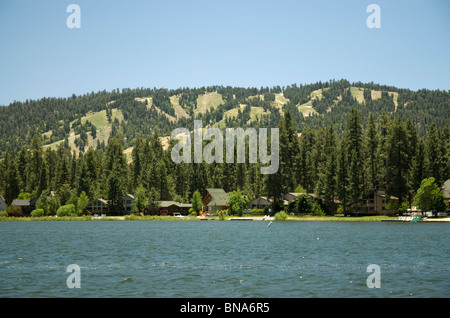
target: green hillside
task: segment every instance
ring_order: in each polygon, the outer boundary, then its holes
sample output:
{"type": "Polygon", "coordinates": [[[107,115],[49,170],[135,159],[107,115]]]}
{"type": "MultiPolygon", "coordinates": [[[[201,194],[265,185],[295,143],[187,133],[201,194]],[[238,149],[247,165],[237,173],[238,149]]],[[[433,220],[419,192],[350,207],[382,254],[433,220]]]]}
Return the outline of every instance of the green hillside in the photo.
{"type": "Polygon", "coordinates": [[[193,128],[193,119],[201,119],[205,127],[209,125],[221,128],[230,127],[276,127],[286,108],[291,111],[297,132],[301,133],[306,129],[314,129],[333,122],[338,135],[344,130],[345,122],[351,108],[357,108],[365,119],[371,113],[377,118],[384,113],[391,117],[399,116],[405,120],[409,117],[415,125],[419,135],[424,133],[423,127],[433,122],[439,127],[443,127],[449,120],[450,98],[448,92],[423,90],[414,91],[370,83],[350,83],[345,80],[333,81],[313,83],[315,84],[252,88],[213,86],[197,88],[163,89],[123,89],[119,91],[93,93],[65,98],[47,98],[12,103],[5,107],[0,107],[0,157],[7,151],[18,151],[23,146],[30,143],[33,135],[40,134],[44,145],[53,149],[63,141],[71,151],[86,151],[89,147],[104,148],[108,143],[109,138],[118,133],[122,135],[125,148],[132,147],[136,138],[148,138],[156,131],[161,137],[169,136],[172,130],[178,127],[193,128]],[[92,126],[95,126],[96,136],[92,135],[92,126]]]}

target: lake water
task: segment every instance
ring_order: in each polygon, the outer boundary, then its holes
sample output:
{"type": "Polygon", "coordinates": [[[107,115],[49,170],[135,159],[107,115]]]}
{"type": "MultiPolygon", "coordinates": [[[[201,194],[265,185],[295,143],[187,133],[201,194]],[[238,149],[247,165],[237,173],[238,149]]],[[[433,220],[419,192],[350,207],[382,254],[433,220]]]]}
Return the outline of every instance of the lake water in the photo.
{"type": "Polygon", "coordinates": [[[267,222],[255,221],[64,221],[14,221],[0,223],[0,297],[164,297],[177,298],[218,297],[234,298],[259,297],[263,298],[356,297],[419,297],[423,298],[450,297],[449,223],[330,222],[273,222],[269,228],[267,222]],[[73,273],[65,271],[71,263],[80,266],[80,288],[68,288],[66,280],[73,273]],[[380,267],[380,288],[367,288],[366,279],[373,273],[366,270],[371,263],[380,267]]]}

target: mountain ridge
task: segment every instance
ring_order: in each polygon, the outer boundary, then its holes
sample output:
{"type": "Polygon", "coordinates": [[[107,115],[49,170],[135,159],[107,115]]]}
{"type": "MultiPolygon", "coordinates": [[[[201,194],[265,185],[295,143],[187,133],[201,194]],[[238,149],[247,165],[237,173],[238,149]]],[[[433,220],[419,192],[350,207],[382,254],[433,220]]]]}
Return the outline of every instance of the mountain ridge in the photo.
{"type": "Polygon", "coordinates": [[[0,156],[6,151],[17,152],[20,148],[29,143],[35,134],[41,135],[45,147],[52,147],[62,142],[66,142],[71,151],[85,151],[90,146],[100,148],[106,146],[110,137],[118,133],[123,136],[125,149],[132,147],[134,139],[142,137],[147,138],[156,132],[162,137],[169,136],[171,131],[178,127],[192,128],[194,118],[202,120],[205,127],[212,126],[220,128],[231,127],[275,127],[286,109],[290,110],[299,133],[310,128],[316,128],[333,123],[338,133],[343,131],[346,117],[352,107],[361,109],[364,119],[370,113],[375,114],[377,119],[383,112],[393,117],[411,118],[420,135],[422,126],[435,122],[438,127],[442,127],[449,120],[450,100],[450,92],[437,90],[421,90],[415,91],[371,83],[351,83],[343,79],[338,81],[318,82],[311,84],[253,88],[214,86],[195,88],[166,89],[162,88],[142,88],[105,91],[64,98],[45,98],[12,103],[5,107],[0,107],[0,156]]]}

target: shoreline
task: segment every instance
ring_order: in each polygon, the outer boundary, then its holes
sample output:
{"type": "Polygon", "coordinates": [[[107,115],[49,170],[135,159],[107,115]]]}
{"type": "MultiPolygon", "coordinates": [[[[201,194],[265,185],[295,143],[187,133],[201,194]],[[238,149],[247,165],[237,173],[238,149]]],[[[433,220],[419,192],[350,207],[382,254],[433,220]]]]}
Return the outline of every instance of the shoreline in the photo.
{"type": "MultiPolygon", "coordinates": [[[[397,217],[381,216],[360,216],[356,217],[352,216],[290,216],[285,220],[276,220],[272,217],[257,216],[251,217],[228,216],[223,220],[221,220],[217,217],[211,217],[189,216],[182,217],[166,216],[110,216],[102,218],[95,218],[91,216],[67,217],[46,216],[42,217],[0,217],[0,222],[3,221],[244,221],[287,222],[291,221],[298,222],[380,222],[409,223],[406,221],[400,221],[397,217]]],[[[426,218],[418,222],[450,222],[450,217],[443,217],[439,218],[426,218]]]]}

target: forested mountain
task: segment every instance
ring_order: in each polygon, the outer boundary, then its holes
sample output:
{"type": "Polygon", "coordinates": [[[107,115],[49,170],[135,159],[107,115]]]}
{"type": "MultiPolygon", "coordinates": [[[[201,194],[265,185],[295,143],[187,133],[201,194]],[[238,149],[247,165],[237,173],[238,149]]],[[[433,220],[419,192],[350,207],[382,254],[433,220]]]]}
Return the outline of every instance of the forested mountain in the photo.
{"type": "Polygon", "coordinates": [[[22,146],[30,144],[34,134],[40,134],[44,145],[66,140],[67,146],[77,150],[87,150],[88,145],[101,147],[107,144],[109,138],[119,132],[123,137],[123,146],[127,148],[133,145],[135,138],[148,138],[156,131],[162,136],[170,135],[171,131],[178,127],[193,128],[193,119],[203,119],[203,125],[214,125],[221,128],[228,127],[276,127],[285,109],[290,110],[297,132],[333,125],[338,135],[343,132],[346,119],[352,108],[358,109],[364,119],[371,113],[378,119],[383,112],[390,118],[400,117],[404,120],[411,119],[420,137],[424,135],[426,127],[434,122],[438,128],[442,128],[450,120],[450,93],[446,91],[436,91],[424,90],[414,91],[370,83],[350,83],[346,80],[332,81],[305,85],[296,85],[254,88],[212,86],[197,88],[164,89],[158,88],[117,89],[110,92],[103,91],[65,98],[46,98],[21,102],[14,102],[5,107],[0,107],[0,157],[4,157],[5,151],[18,152],[22,146]]]}
{"type": "Polygon", "coordinates": [[[450,177],[450,93],[445,91],[413,91],[374,84],[352,83],[342,80],[304,85],[292,85],[285,87],[248,88],[213,86],[191,89],[125,89],[94,93],[66,98],[46,98],[35,101],[15,102],[5,107],[0,107],[0,193],[9,205],[20,193],[32,193],[37,196],[44,192],[55,191],[57,195],[55,206],[76,201],[82,195],[91,198],[102,197],[112,202],[111,209],[118,211],[124,193],[144,192],[148,203],[160,200],[188,201],[194,192],[209,187],[223,188],[226,192],[240,190],[250,198],[266,195],[274,199],[276,209],[282,194],[300,187],[321,197],[324,211],[332,213],[336,199],[345,206],[362,198],[368,189],[385,188],[388,195],[410,203],[424,178],[434,177],[438,185],[450,177]],[[201,119],[204,127],[280,127],[280,165],[277,173],[265,176],[260,173],[261,163],[225,163],[175,164],[170,156],[174,142],[166,139],[176,127],[184,127],[193,130],[193,119],[201,119]]]}

